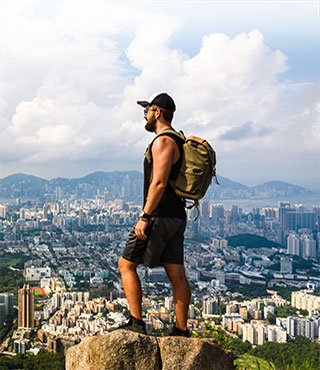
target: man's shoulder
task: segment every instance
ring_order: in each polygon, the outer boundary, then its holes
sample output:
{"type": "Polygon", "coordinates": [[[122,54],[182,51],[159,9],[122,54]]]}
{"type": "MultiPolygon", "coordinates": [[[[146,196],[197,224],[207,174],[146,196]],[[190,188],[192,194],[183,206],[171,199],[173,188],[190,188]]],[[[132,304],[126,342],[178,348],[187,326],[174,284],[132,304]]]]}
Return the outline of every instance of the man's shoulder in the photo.
{"type": "Polygon", "coordinates": [[[153,142],[157,141],[161,143],[173,143],[174,147],[175,146],[184,142],[184,138],[176,131],[173,129],[169,129],[161,132],[153,139],[153,142]]]}
{"type": "Polygon", "coordinates": [[[168,145],[173,147],[171,148],[175,148],[177,145],[176,141],[173,136],[174,134],[167,133],[163,133],[155,138],[153,143],[153,147],[157,147],[168,146],[168,145]]]}

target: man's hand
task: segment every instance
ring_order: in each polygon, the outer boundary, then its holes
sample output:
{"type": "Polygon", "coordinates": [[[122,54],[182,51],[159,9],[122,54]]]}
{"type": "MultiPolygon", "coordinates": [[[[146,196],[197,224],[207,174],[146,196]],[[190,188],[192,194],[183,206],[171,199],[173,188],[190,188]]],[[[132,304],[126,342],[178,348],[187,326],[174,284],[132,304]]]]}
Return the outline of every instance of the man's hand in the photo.
{"type": "Polygon", "coordinates": [[[148,221],[146,221],[139,219],[135,227],[135,233],[138,239],[145,240],[146,240],[147,236],[145,234],[145,230],[148,224],[148,221]]]}

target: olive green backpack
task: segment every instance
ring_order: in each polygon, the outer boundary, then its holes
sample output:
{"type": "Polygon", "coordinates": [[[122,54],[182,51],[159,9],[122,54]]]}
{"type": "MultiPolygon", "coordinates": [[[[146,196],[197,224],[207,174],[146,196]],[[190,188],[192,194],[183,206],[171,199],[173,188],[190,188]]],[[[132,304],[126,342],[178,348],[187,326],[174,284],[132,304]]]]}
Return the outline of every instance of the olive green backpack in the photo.
{"type": "Polygon", "coordinates": [[[154,141],[160,136],[169,133],[173,134],[180,138],[182,138],[184,142],[183,147],[183,155],[182,162],[178,176],[175,181],[169,180],[176,194],[180,197],[193,200],[193,204],[188,209],[198,204],[198,200],[204,197],[204,196],[214,176],[216,184],[219,184],[216,175],[216,171],[215,167],[216,163],[216,155],[210,144],[204,139],[193,136],[185,137],[182,131],[178,133],[173,130],[163,130],[155,137],[149,145],[145,154],[149,164],[151,161],[151,147],[154,141]]]}

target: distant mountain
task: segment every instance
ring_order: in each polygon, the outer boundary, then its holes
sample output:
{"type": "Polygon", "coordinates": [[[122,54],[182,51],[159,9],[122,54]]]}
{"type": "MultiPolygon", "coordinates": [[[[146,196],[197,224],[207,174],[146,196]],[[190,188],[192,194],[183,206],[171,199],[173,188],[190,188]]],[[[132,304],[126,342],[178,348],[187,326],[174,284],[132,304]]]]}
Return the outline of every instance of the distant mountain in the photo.
{"type": "Polygon", "coordinates": [[[84,177],[76,179],[73,179],[73,181],[77,181],[79,183],[84,183],[95,184],[107,181],[111,181],[123,180],[124,178],[131,179],[141,179],[142,175],[141,172],[137,171],[117,171],[107,172],[99,171],[87,175],[84,177]]]}
{"type": "Polygon", "coordinates": [[[220,182],[221,187],[226,188],[228,188],[236,190],[244,190],[248,189],[248,186],[246,186],[238,182],[233,181],[227,178],[223,177],[219,175],[218,178],[219,184],[220,182]]]}
{"type": "Polygon", "coordinates": [[[312,191],[309,190],[300,186],[294,185],[289,183],[278,181],[271,181],[252,187],[251,190],[259,193],[264,192],[272,193],[276,194],[283,193],[283,195],[295,195],[299,194],[304,195],[311,195],[312,191]]]}
{"type": "Polygon", "coordinates": [[[59,177],[60,178],[56,178],[49,181],[48,183],[52,185],[53,186],[57,186],[62,187],[70,185],[72,183],[72,179],[63,178],[59,177]]]}
{"type": "MultiPolygon", "coordinates": [[[[110,172],[98,171],[79,178],[68,179],[59,177],[51,180],[46,180],[35,176],[19,173],[0,179],[0,198],[12,198],[23,197],[38,198],[42,201],[54,201],[59,194],[63,197],[69,195],[77,197],[90,197],[95,198],[98,193],[102,195],[104,192],[108,192],[110,199],[120,198],[126,200],[134,200],[141,201],[143,185],[143,174],[138,171],[114,171],[110,172]],[[55,192],[58,187],[61,191],[55,192]]],[[[311,191],[302,187],[279,181],[272,181],[251,187],[246,186],[240,183],[218,175],[220,186],[216,185],[213,181],[206,195],[206,199],[237,199],[268,198],[287,197],[299,195],[304,195],[309,196],[314,194],[311,191]]]]}
{"type": "Polygon", "coordinates": [[[15,185],[15,186],[19,185],[34,186],[44,185],[44,184],[48,183],[48,180],[42,179],[42,178],[31,175],[24,174],[22,173],[17,173],[19,174],[14,174],[4,178],[0,180],[0,184],[3,186],[10,186],[15,185]]]}

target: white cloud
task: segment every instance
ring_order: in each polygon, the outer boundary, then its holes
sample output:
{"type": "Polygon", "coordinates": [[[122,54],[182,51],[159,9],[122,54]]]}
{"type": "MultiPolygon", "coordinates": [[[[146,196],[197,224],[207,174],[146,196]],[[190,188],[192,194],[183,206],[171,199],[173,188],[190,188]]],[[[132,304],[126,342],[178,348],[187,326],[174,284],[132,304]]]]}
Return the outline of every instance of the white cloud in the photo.
{"type": "MultiPolygon", "coordinates": [[[[175,98],[178,108],[174,123],[188,134],[197,134],[213,141],[217,149],[223,174],[230,176],[240,172],[239,161],[243,161],[249,169],[249,174],[262,168],[257,158],[262,159],[267,151],[269,159],[274,165],[266,176],[270,177],[272,169],[281,175],[286,160],[290,161],[299,143],[299,154],[304,150],[316,152],[319,144],[316,135],[319,129],[316,119],[319,102],[306,97],[302,103],[291,105],[295,95],[297,100],[306,88],[290,82],[279,82],[279,76],[288,69],[287,58],[283,52],[269,48],[260,31],[256,30],[231,38],[224,34],[211,33],[204,36],[197,55],[191,57],[182,50],[172,47],[170,40],[183,26],[183,18],[145,10],[141,3],[121,5],[105,2],[66,2],[23,3],[5,7],[1,17],[0,35],[0,127],[1,131],[0,152],[2,161],[19,161],[23,163],[53,163],[57,160],[67,162],[92,160],[111,168],[113,163],[121,163],[124,170],[129,161],[140,161],[145,146],[150,137],[143,129],[142,110],[136,105],[136,101],[149,96],[156,91],[167,91],[175,98]],[[294,145],[288,147],[286,142],[289,138],[294,145]]],[[[288,169],[294,171],[293,165],[288,169]]]]}

